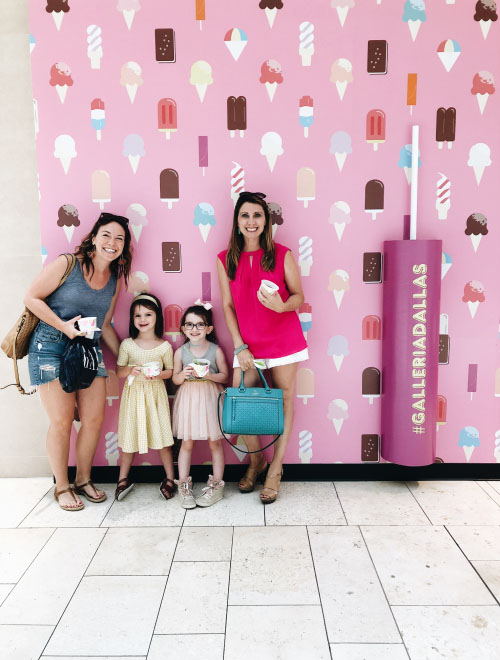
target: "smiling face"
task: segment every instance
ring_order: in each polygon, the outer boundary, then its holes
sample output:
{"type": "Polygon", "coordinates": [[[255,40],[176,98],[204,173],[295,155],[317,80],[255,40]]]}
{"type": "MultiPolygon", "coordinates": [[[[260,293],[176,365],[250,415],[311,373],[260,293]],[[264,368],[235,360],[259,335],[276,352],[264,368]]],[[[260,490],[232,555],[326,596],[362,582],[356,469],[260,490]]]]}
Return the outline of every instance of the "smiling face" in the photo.
{"type": "Polygon", "coordinates": [[[134,310],[133,321],[135,327],[139,332],[141,334],[147,333],[152,331],[154,335],[156,320],[156,315],[155,311],[146,307],[141,305],[137,305],[134,310]]]}
{"type": "Polygon", "coordinates": [[[206,338],[206,336],[212,332],[213,326],[206,325],[205,318],[193,313],[188,313],[185,318],[184,325],[180,328],[189,341],[196,345],[202,343],[206,338]],[[189,327],[185,327],[187,323],[189,327]],[[200,327],[196,326],[200,323],[200,327]],[[204,324],[202,328],[201,324],[204,324]]]}
{"type": "Polygon", "coordinates": [[[258,238],[264,231],[266,224],[266,219],[264,211],[260,205],[249,202],[245,202],[241,207],[238,214],[238,227],[245,240],[245,241],[258,239],[258,238]]]}
{"type": "Polygon", "coordinates": [[[125,231],[119,223],[115,222],[111,222],[107,224],[100,226],[95,237],[93,238],[92,242],[95,247],[95,255],[104,259],[108,262],[113,261],[121,256],[125,245],[125,231]]]}

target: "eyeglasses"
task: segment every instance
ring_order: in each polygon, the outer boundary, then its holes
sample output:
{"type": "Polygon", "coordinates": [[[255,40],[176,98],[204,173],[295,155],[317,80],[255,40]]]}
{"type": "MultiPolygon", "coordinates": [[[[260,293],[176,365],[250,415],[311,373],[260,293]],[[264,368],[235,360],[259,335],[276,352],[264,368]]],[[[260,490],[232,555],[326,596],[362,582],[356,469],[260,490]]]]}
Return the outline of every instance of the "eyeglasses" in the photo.
{"type": "Polygon", "coordinates": [[[191,330],[195,328],[200,331],[204,329],[205,327],[209,327],[207,323],[201,322],[194,324],[190,322],[186,322],[183,327],[187,330],[191,330]]]}

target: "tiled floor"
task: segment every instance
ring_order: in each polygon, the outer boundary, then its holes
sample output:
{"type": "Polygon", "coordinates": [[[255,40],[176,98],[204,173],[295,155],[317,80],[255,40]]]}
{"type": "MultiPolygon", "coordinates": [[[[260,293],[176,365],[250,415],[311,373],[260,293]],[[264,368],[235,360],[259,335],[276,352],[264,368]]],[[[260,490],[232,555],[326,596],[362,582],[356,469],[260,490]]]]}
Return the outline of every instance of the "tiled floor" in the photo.
{"type": "MultiPolygon", "coordinates": [[[[171,660],[417,660],[498,660],[500,635],[500,482],[347,482],[283,483],[279,500],[270,507],[261,506],[256,493],[241,496],[233,483],[226,487],[226,498],[211,509],[182,510],[177,497],[166,503],[153,485],[138,485],[125,501],[88,504],[83,512],[65,513],[54,502],[50,479],[0,479],[0,660],[58,659],[171,660]]],[[[105,486],[110,496],[114,487],[105,486]]]]}

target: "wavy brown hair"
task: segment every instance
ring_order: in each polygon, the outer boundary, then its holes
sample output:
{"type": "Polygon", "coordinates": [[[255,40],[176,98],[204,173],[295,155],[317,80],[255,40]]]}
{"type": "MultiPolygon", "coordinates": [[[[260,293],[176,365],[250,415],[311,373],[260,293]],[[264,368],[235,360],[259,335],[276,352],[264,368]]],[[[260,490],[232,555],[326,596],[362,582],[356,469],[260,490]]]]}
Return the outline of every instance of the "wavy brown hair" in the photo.
{"type": "Polygon", "coordinates": [[[118,223],[123,229],[125,233],[125,238],[123,251],[119,258],[112,261],[110,265],[110,269],[117,279],[123,276],[125,281],[125,285],[127,285],[132,263],[132,249],[130,229],[128,225],[129,221],[126,217],[108,213],[101,213],[98,219],[95,223],[92,229],[77,247],[74,253],[80,260],[92,278],[94,272],[93,259],[94,250],[93,239],[97,234],[100,228],[113,222],[118,223]]]}
{"type": "Polygon", "coordinates": [[[272,224],[268,206],[264,200],[265,196],[263,193],[242,192],[239,196],[234,210],[232,230],[226,257],[226,268],[229,279],[234,280],[240,257],[244,244],[244,238],[238,229],[238,218],[241,207],[245,203],[257,204],[263,209],[265,217],[266,223],[263,231],[259,238],[260,247],[264,250],[261,260],[261,265],[264,271],[273,271],[275,267],[275,248],[272,236],[272,224]]]}

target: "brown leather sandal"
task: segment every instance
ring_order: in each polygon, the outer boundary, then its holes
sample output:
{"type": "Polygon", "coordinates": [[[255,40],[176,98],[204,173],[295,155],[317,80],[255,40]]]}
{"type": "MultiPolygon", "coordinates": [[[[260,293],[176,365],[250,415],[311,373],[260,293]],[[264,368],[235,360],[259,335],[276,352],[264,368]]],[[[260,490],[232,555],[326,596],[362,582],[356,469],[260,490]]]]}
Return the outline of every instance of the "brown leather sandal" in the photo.
{"type": "Polygon", "coordinates": [[[93,496],[88,494],[84,489],[88,486],[98,491],[90,478],[86,483],[77,486],[75,481],[73,487],[75,492],[81,496],[83,496],[89,501],[95,503],[99,503],[103,502],[107,499],[107,495],[103,491],[102,496],[98,497],[93,496]]]}
{"type": "Polygon", "coordinates": [[[115,492],[115,499],[119,501],[123,500],[126,496],[133,488],[135,484],[134,483],[130,483],[128,477],[123,478],[118,480],[117,485],[115,492]]]}
{"type": "Polygon", "coordinates": [[[54,490],[54,498],[58,503],[60,508],[66,511],[78,511],[84,509],[84,504],[81,502],[78,504],[72,487],[71,486],[58,492],[56,488],[54,490]],[[59,496],[67,492],[71,493],[72,496],[75,502],[75,505],[64,505],[59,502],[59,496]]]}
{"type": "Polygon", "coordinates": [[[240,480],[238,486],[240,493],[249,493],[254,490],[256,481],[260,479],[262,480],[266,471],[268,467],[268,463],[264,457],[262,457],[263,460],[255,468],[249,465],[244,475],[240,480]]]}
{"type": "Polygon", "coordinates": [[[167,500],[171,499],[175,493],[175,484],[173,480],[166,477],[161,483],[159,489],[162,496],[167,500]]]}
{"type": "Polygon", "coordinates": [[[264,486],[260,494],[260,499],[263,504],[267,504],[275,502],[278,496],[279,491],[279,487],[283,473],[283,469],[281,472],[275,475],[271,476],[268,474],[265,481],[264,486]]]}

